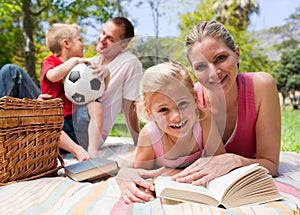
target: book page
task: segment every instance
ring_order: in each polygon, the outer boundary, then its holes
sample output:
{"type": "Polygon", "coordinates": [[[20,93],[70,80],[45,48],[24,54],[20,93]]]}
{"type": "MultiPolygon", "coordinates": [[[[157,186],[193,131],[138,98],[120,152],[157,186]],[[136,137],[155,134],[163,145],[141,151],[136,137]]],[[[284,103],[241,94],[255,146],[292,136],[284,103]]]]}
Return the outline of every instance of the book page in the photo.
{"type": "Polygon", "coordinates": [[[250,171],[250,172],[258,167],[258,164],[252,164],[250,165],[238,168],[230,172],[225,175],[219,177],[212,180],[208,183],[208,189],[213,197],[219,201],[220,202],[222,202],[222,198],[227,189],[233,184],[237,182],[239,179],[245,175],[250,171]]]}
{"type": "Polygon", "coordinates": [[[186,201],[200,202],[211,205],[215,205],[216,206],[220,204],[213,198],[208,190],[208,189],[203,186],[196,186],[189,183],[181,183],[174,181],[171,180],[170,177],[166,176],[161,176],[154,180],[156,195],[162,197],[171,199],[175,200],[186,201]]]}

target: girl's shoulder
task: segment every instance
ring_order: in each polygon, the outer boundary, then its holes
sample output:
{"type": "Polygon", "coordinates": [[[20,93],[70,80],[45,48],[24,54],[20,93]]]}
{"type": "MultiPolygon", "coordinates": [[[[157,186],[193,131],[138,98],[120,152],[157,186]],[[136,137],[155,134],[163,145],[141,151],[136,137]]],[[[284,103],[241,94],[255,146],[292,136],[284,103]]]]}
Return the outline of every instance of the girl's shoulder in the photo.
{"type": "Polygon", "coordinates": [[[151,121],[147,123],[146,123],[139,133],[139,137],[138,144],[143,146],[152,145],[153,139],[155,139],[155,134],[157,133],[156,129],[158,129],[154,126],[157,125],[151,121]]]}

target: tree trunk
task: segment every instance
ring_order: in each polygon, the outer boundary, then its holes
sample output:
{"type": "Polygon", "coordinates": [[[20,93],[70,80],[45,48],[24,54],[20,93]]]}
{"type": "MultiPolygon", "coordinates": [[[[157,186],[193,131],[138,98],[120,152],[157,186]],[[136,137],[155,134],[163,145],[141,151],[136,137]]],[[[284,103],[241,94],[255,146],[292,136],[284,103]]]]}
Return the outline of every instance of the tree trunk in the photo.
{"type": "Polygon", "coordinates": [[[39,84],[37,80],[35,65],[36,63],[34,46],[33,39],[33,27],[32,23],[30,10],[31,0],[23,0],[22,8],[23,16],[23,25],[24,45],[24,57],[26,69],[29,75],[35,83],[39,86],[39,84]]]}

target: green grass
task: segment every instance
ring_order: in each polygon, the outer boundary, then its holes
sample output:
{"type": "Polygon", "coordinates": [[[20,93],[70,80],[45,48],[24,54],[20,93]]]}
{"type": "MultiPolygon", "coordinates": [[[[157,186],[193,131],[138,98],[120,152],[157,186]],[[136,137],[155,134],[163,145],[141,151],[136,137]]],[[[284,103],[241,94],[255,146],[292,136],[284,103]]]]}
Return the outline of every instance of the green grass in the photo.
{"type": "Polygon", "coordinates": [[[119,114],[119,115],[116,119],[113,127],[109,135],[111,136],[124,137],[130,137],[130,133],[127,129],[127,128],[124,116],[123,114],[119,114]]]}
{"type": "Polygon", "coordinates": [[[281,129],[282,133],[281,142],[281,150],[284,151],[291,151],[300,152],[300,110],[293,110],[291,106],[287,106],[286,108],[281,110],[282,118],[282,124],[281,129]]]}
{"type": "MultiPolygon", "coordinates": [[[[282,118],[282,128],[281,147],[281,151],[289,151],[300,152],[300,110],[293,110],[291,106],[287,106],[286,108],[281,110],[282,118]]],[[[126,137],[130,137],[130,133],[127,129],[124,117],[121,113],[117,118],[114,126],[110,134],[112,136],[118,136],[120,137],[124,136],[126,137]]]]}

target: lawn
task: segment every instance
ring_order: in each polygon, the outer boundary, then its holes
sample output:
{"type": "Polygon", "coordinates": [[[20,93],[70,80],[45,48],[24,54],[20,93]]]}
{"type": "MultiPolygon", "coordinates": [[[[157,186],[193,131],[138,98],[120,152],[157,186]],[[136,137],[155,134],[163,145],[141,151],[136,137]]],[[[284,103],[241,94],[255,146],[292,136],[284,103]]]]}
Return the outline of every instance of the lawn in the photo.
{"type": "MultiPolygon", "coordinates": [[[[281,147],[281,151],[291,151],[300,152],[300,110],[293,110],[291,106],[288,106],[284,109],[282,109],[282,128],[281,147]]],[[[130,134],[127,130],[125,122],[123,115],[119,115],[112,130],[110,134],[112,136],[125,136],[129,137],[131,135],[130,134]]]]}
{"type": "Polygon", "coordinates": [[[281,150],[284,151],[291,151],[300,152],[300,110],[293,110],[291,106],[287,107],[281,111],[282,115],[282,126],[281,131],[282,129],[281,146],[281,150]]]}

